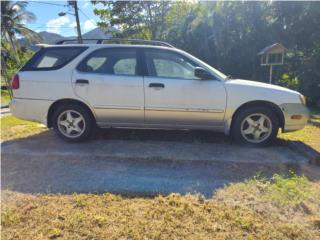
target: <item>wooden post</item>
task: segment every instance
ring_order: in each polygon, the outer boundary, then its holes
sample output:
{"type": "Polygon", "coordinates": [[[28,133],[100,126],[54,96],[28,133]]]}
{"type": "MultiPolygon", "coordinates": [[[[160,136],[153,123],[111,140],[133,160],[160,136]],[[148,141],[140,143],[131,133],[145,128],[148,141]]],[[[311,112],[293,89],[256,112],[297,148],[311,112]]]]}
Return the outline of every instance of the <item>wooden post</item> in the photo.
{"type": "Polygon", "coordinates": [[[269,84],[272,84],[272,77],[273,65],[270,65],[270,71],[269,80],[269,84]]]}

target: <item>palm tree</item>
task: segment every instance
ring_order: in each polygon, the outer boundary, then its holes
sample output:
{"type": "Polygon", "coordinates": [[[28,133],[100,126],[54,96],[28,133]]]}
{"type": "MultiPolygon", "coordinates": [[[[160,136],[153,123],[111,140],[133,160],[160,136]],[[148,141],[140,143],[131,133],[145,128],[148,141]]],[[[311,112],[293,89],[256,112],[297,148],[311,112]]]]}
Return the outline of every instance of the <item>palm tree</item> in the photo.
{"type": "Polygon", "coordinates": [[[26,7],[29,3],[25,1],[19,1],[15,2],[9,1],[1,1],[1,38],[9,43],[10,46],[13,50],[15,54],[15,58],[17,59],[17,54],[15,42],[16,42],[16,34],[25,37],[28,41],[33,42],[41,40],[38,34],[25,26],[25,23],[35,20],[35,15],[27,10],[26,12],[26,7]]]}

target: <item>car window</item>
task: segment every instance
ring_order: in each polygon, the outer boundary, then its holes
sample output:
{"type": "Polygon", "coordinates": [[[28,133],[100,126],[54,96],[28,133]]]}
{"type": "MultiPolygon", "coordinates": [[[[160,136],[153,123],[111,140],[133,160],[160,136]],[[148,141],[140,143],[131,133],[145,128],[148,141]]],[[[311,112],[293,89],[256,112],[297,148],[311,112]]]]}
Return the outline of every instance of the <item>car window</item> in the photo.
{"type": "Polygon", "coordinates": [[[121,59],[116,62],[113,68],[115,74],[120,74],[133,75],[135,74],[136,64],[136,59],[134,58],[127,58],[125,59],[121,59]]]}
{"type": "Polygon", "coordinates": [[[137,69],[137,64],[136,49],[127,49],[109,48],[101,49],[97,50],[92,53],[81,62],[77,68],[80,72],[95,73],[100,73],[118,75],[137,75],[136,71],[137,69]]]}
{"type": "Polygon", "coordinates": [[[93,70],[97,70],[98,69],[107,61],[107,57],[94,57],[90,58],[87,62],[87,66],[93,70]]]}
{"type": "Polygon", "coordinates": [[[187,59],[179,54],[171,52],[159,51],[146,51],[146,58],[149,76],[160,77],[172,78],[189,79],[199,79],[194,75],[194,71],[197,65],[187,59]]]}
{"type": "Polygon", "coordinates": [[[88,48],[86,47],[47,47],[49,48],[44,48],[37,52],[26,64],[22,69],[22,71],[25,70],[29,71],[36,70],[53,70],[58,69],[64,66],[76,57],[85,50],[88,48]]]}

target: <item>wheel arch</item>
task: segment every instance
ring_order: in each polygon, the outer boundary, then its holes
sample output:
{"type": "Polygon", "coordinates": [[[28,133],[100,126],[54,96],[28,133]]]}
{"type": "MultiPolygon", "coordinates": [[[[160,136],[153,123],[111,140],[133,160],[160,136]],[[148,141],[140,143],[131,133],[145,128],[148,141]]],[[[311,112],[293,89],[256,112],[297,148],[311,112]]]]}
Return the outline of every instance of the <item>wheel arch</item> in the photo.
{"type": "Polygon", "coordinates": [[[47,127],[50,128],[53,126],[52,117],[55,110],[60,106],[66,104],[74,104],[86,108],[91,114],[92,120],[93,118],[95,122],[97,120],[93,111],[88,105],[81,101],[76,99],[72,99],[66,98],[64,99],[60,99],[51,104],[48,111],[47,118],[47,127]]]}
{"type": "Polygon", "coordinates": [[[233,114],[231,120],[231,124],[230,129],[232,129],[234,122],[235,116],[244,109],[251,107],[257,107],[257,106],[261,107],[265,107],[272,110],[276,115],[279,121],[279,125],[282,130],[284,129],[285,122],[285,118],[283,113],[280,107],[274,103],[272,102],[261,100],[255,100],[257,101],[253,101],[247,102],[239,106],[233,114]]]}

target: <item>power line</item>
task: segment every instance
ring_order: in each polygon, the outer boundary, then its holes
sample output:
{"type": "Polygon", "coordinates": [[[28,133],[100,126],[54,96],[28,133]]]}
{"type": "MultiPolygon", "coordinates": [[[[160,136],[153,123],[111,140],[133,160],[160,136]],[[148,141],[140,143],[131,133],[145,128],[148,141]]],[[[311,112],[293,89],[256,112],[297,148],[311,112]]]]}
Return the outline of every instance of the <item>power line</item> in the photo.
{"type": "Polygon", "coordinates": [[[80,12],[90,21],[96,26],[98,25],[91,19],[79,8],[80,12]]]}
{"type": "Polygon", "coordinates": [[[69,5],[61,4],[47,2],[35,1],[31,1],[31,3],[48,4],[47,5],[61,6],[66,7],[69,5]]]}

